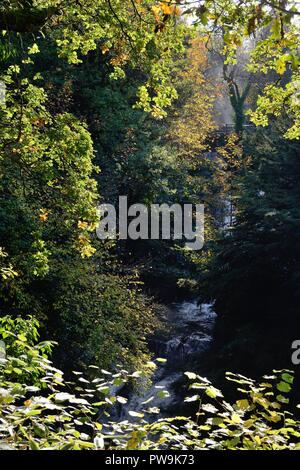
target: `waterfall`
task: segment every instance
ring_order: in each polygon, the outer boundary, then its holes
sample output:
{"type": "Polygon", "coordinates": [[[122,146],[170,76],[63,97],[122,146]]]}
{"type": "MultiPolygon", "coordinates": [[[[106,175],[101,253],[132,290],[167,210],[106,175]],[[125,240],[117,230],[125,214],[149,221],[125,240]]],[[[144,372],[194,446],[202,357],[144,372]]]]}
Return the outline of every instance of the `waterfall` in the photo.
{"type": "Polygon", "coordinates": [[[129,398],[128,402],[122,413],[122,419],[128,419],[128,411],[131,410],[137,412],[149,407],[154,408],[159,408],[162,414],[175,406],[179,398],[177,391],[183,378],[183,370],[189,370],[190,365],[195,364],[195,361],[201,361],[201,357],[204,352],[208,350],[212,341],[212,333],[216,319],[216,315],[211,304],[199,304],[195,301],[184,301],[184,302],[173,304],[169,307],[167,317],[167,323],[170,328],[167,335],[164,339],[153,337],[150,342],[149,346],[155,357],[167,358],[167,362],[159,363],[158,367],[153,377],[151,387],[142,387],[138,392],[134,392],[129,398]],[[162,397],[160,391],[167,390],[169,395],[162,397]]]}

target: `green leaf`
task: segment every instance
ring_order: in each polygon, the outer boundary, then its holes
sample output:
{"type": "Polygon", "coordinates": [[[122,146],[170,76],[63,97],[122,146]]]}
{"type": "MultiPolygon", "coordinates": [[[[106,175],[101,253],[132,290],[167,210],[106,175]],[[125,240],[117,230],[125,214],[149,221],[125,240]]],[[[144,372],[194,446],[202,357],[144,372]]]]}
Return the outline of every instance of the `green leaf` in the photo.
{"type": "Polygon", "coordinates": [[[157,395],[160,398],[166,398],[170,397],[170,393],[166,390],[162,390],[158,392],[157,395]]]}
{"type": "Polygon", "coordinates": [[[126,400],[128,399],[120,396],[117,396],[116,398],[118,402],[122,404],[126,404],[128,400],[126,400]]]}
{"type": "Polygon", "coordinates": [[[224,419],[219,417],[215,417],[213,418],[212,419],[212,424],[218,426],[221,424],[223,424],[224,420],[224,419]]]}
{"type": "Polygon", "coordinates": [[[27,341],[27,339],[25,335],[23,334],[18,334],[18,336],[17,336],[20,341],[25,342],[27,341]]]}
{"type": "Polygon", "coordinates": [[[223,397],[223,395],[220,390],[212,386],[209,386],[205,391],[205,392],[209,397],[214,399],[218,397],[223,397]]]}
{"type": "Polygon", "coordinates": [[[37,54],[39,52],[39,48],[37,44],[35,43],[28,49],[28,53],[29,55],[32,54],[37,54]]]}
{"type": "Polygon", "coordinates": [[[119,377],[117,379],[116,377],[113,381],[113,384],[116,386],[122,386],[125,382],[125,380],[119,377]]]}
{"type": "Polygon", "coordinates": [[[99,386],[101,387],[97,387],[97,390],[103,394],[106,395],[108,395],[110,391],[110,388],[107,386],[99,386]]]}
{"type": "Polygon", "coordinates": [[[37,442],[31,439],[30,438],[29,443],[30,449],[35,451],[40,450],[40,448],[37,442]]]}
{"type": "Polygon", "coordinates": [[[75,398],[74,395],[68,394],[70,393],[60,392],[55,394],[54,399],[57,403],[62,403],[66,401],[68,401],[73,398],[75,398]]]}
{"type": "Polygon", "coordinates": [[[33,416],[37,416],[41,414],[42,412],[42,410],[37,409],[35,410],[31,410],[27,412],[26,411],[26,416],[30,417],[33,416]]]}
{"type": "Polygon", "coordinates": [[[287,393],[291,391],[291,387],[288,383],[281,381],[281,382],[277,384],[277,389],[282,392],[287,393]]]}
{"type": "Polygon", "coordinates": [[[282,379],[286,382],[290,384],[293,384],[294,379],[293,375],[287,373],[283,373],[282,375],[282,379]]]}
{"type": "Polygon", "coordinates": [[[236,405],[238,409],[245,410],[250,407],[249,401],[247,399],[244,399],[236,401],[236,405]]]}
{"type": "Polygon", "coordinates": [[[279,401],[281,403],[287,404],[289,403],[289,399],[281,395],[277,395],[276,397],[277,401],[279,401]]]}

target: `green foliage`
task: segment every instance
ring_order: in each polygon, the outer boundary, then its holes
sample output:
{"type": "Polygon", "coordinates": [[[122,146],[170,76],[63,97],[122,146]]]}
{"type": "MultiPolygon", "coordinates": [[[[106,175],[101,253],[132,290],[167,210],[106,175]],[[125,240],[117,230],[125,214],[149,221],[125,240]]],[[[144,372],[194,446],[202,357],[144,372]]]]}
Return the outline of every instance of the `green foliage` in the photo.
{"type": "MultiPolygon", "coordinates": [[[[249,113],[252,121],[257,125],[267,126],[274,116],[288,116],[291,121],[290,125],[285,134],[287,139],[299,139],[300,135],[299,74],[299,23],[297,19],[299,15],[299,7],[294,0],[285,1],[284,4],[277,0],[270,2],[251,0],[240,2],[206,0],[197,7],[187,0],[185,4],[190,6],[185,13],[194,14],[195,20],[204,34],[208,36],[208,43],[213,33],[221,31],[224,42],[223,54],[226,58],[225,68],[228,63],[237,64],[237,49],[251,39],[255,41],[248,70],[252,72],[260,72],[264,74],[275,72],[276,78],[261,91],[256,109],[249,113]]],[[[231,99],[236,96],[240,100],[244,93],[236,93],[237,84],[233,82],[232,78],[228,77],[231,99]]],[[[238,113],[242,119],[243,115],[241,108],[238,113]]],[[[239,104],[243,105],[243,99],[239,104]]]]}
{"type": "Polygon", "coordinates": [[[90,256],[93,252],[89,242],[89,233],[97,224],[97,217],[95,205],[97,200],[96,183],[91,177],[93,170],[93,148],[89,132],[74,117],[68,114],[57,115],[54,120],[45,109],[46,96],[44,91],[20,76],[18,67],[11,67],[6,75],[2,76],[8,88],[6,106],[1,108],[0,123],[2,134],[0,151],[1,191],[1,238],[17,270],[28,276],[37,276],[47,274],[49,259],[57,247],[57,240],[64,240],[66,250],[77,249],[83,256],[90,256]]]}
{"type": "MultiPolygon", "coordinates": [[[[160,411],[146,405],[142,412],[129,411],[132,420],[118,423],[109,420],[114,404],[125,405],[127,399],[111,391],[143,376],[143,372],[137,371],[130,375],[125,369],[114,374],[91,365],[89,375],[74,371],[77,381],[72,383],[64,381],[63,373],[54,367],[45,354],[46,348],[45,343],[36,344],[38,324],[32,318],[27,320],[13,320],[8,317],[1,322],[0,336],[8,343],[6,358],[0,358],[0,445],[2,449],[29,450],[90,450],[94,449],[153,450],[163,449],[182,450],[212,449],[217,450],[295,450],[299,448],[300,424],[287,409],[288,395],[293,379],[292,372],[285,370],[274,372],[272,376],[264,376],[263,381],[259,383],[238,374],[227,373],[227,379],[237,384],[242,397],[231,404],[224,399],[222,392],[214,387],[208,380],[190,372],[185,373],[190,382],[189,389],[197,394],[187,398],[185,402],[198,402],[198,409],[195,418],[176,417],[160,419],[151,422],[150,416],[160,411]],[[16,366],[22,359],[27,376],[19,374],[16,366]]],[[[161,398],[169,396],[165,389],[159,392],[161,398]]],[[[155,363],[149,363],[148,367],[153,370],[155,363]]]]}
{"type": "Polygon", "coordinates": [[[5,356],[1,360],[1,370],[2,386],[10,386],[14,381],[17,390],[18,388],[18,382],[31,386],[36,387],[37,384],[42,387],[44,386],[41,380],[45,371],[47,360],[47,356],[51,353],[54,342],[45,341],[38,343],[39,334],[38,330],[39,322],[31,316],[25,319],[19,317],[14,319],[8,316],[0,317],[0,335],[5,345],[5,356]],[[12,357],[8,362],[5,357],[12,357]]]}
{"type": "Polygon", "coordinates": [[[266,126],[271,122],[273,117],[285,116],[289,123],[289,127],[284,134],[287,139],[294,139],[298,140],[300,137],[300,111],[299,88],[299,43],[298,39],[299,35],[299,26],[295,24],[286,26],[284,19],[276,18],[273,22],[272,34],[265,40],[260,42],[252,53],[252,61],[250,65],[250,70],[255,71],[259,69],[266,74],[271,71],[275,71],[278,77],[275,83],[270,83],[264,88],[263,93],[258,97],[256,109],[249,112],[252,121],[257,125],[266,126]]]}
{"type": "Polygon", "coordinates": [[[11,263],[7,263],[5,259],[9,256],[4,252],[2,247],[0,247],[0,273],[2,281],[3,282],[14,277],[18,275],[16,271],[15,272],[12,266],[11,263]]]}
{"type": "MultiPolygon", "coordinates": [[[[91,136],[86,125],[76,118],[55,100],[48,76],[44,88],[37,86],[36,76],[39,68],[33,63],[24,63],[20,66],[10,66],[2,75],[7,87],[7,104],[0,109],[0,124],[2,131],[0,146],[0,161],[1,183],[0,193],[1,207],[0,211],[1,261],[0,309],[2,314],[9,313],[23,315],[34,314],[42,321],[44,330],[60,341],[59,362],[70,369],[76,361],[80,366],[91,361],[106,367],[113,367],[117,360],[125,364],[139,363],[147,354],[145,335],[153,329],[155,323],[153,309],[150,304],[135,288],[136,279],[116,274],[121,269],[110,255],[111,246],[94,240],[93,233],[98,220],[96,206],[100,197],[95,179],[98,169],[93,163],[94,148],[91,136]],[[97,256],[88,261],[97,250],[97,256]]],[[[40,48],[49,61],[53,60],[54,68],[63,61],[53,57],[53,50],[48,50],[44,43],[31,47],[29,58],[40,48]]],[[[127,111],[139,115],[142,111],[135,111],[127,104],[127,111]]],[[[101,140],[103,147],[111,128],[108,124],[107,134],[101,140]]],[[[98,106],[102,96],[97,88],[99,98],[93,105],[98,106]]],[[[50,77],[54,82],[59,76],[58,72],[50,77]]]]}
{"type": "MultiPolygon", "coordinates": [[[[51,280],[51,294],[48,298],[50,303],[48,316],[49,320],[48,327],[59,344],[58,355],[61,364],[68,370],[72,369],[76,363],[79,368],[91,363],[114,370],[116,362],[130,368],[140,366],[148,357],[146,338],[158,326],[158,322],[155,318],[155,305],[141,293],[138,279],[127,275],[121,276],[108,260],[107,272],[101,272],[104,268],[96,268],[92,262],[74,263],[62,266],[51,280]]],[[[101,264],[105,260],[99,260],[101,264]]]]}
{"type": "MultiPolygon", "coordinates": [[[[69,3],[62,0],[4,1],[0,7],[0,26],[3,30],[0,44],[1,78],[6,86],[6,103],[0,105],[0,308],[2,317],[1,330],[7,344],[8,359],[3,362],[4,395],[9,401],[3,415],[14,435],[7,438],[19,448],[83,448],[104,447],[97,423],[99,407],[90,403],[93,386],[81,391],[84,396],[62,395],[63,378],[45,356],[51,350],[49,343],[37,345],[36,320],[24,321],[28,313],[41,320],[43,331],[58,340],[57,361],[69,371],[75,364],[82,369],[90,362],[114,371],[114,378],[101,381],[99,402],[124,404],[125,397],[109,396],[114,381],[128,380],[149,370],[146,336],[156,328],[155,305],[139,289],[141,282],[172,292],[174,285],[194,291],[199,279],[206,284],[206,298],[217,300],[215,305],[232,337],[226,343],[227,358],[242,361],[237,351],[243,351],[268,328],[275,332],[284,322],[283,341],[286,354],[296,326],[299,300],[299,146],[295,143],[287,144],[282,135],[291,140],[299,139],[299,24],[291,20],[295,16],[294,1],[269,3],[253,0],[237,2],[207,0],[186,10],[187,2],[91,0],[69,3]],[[206,203],[206,247],[200,254],[185,251],[181,242],[101,243],[92,236],[97,223],[97,201],[116,202],[119,194],[128,194],[130,203],[206,203]],[[233,135],[215,153],[213,107],[217,92],[207,70],[204,38],[221,28],[227,65],[237,62],[237,48],[256,33],[264,32],[253,49],[249,71],[266,73],[267,86],[257,100],[257,108],[250,113],[255,124],[268,127],[267,131],[239,144],[233,135]],[[234,206],[234,226],[216,239],[223,197],[234,206]],[[197,22],[203,35],[190,41],[191,28],[182,22],[179,6],[197,22]],[[33,390],[25,387],[50,387],[46,406],[33,390]],[[117,365],[140,368],[131,378],[125,371],[118,377],[117,365]],[[285,126],[274,130],[271,124],[285,111],[285,126]],[[182,55],[185,37],[187,54],[182,55]]],[[[146,412],[131,411],[131,417],[143,420],[135,424],[112,424],[114,435],[107,437],[107,447],[134,448],[292,448],[299,424],[281,427],[277,436],[271,425],[281,423],[284,412],[273,404],[284,405],[292,384],[289,374],[284,371],[276,385],[278,393],[266,398],[269,386],[248,381],[247,397],[228,408],[217,390],[198,377],[198,386],[211,399],[223,403],[220,410],[210,403],[202,405],[201,412],[214,413],[214,423],[207,422],[200,413],[195,421],[178,418],[149,423],[146,412]],[[269,402],[264,408],[257,393],[269,402]]],[[[262,358],[243,364],[245,368],[263,367],[268,359],[262,358]]],[[[198,401],[198,394],[187,399],[191,403],[198,401]]],[[[277,358],[283,350],[275,342],[277,358]]],[[[235,86],[230,79],[230,94],[235,86]]],[[[242,93],[242,107],[247,96],[242,93]]],[[[91,378],[80,377],[82,383],[91,378]]],[[[169,393],[162,389],[160,397],[169,393]]]]}
{"type": "MultiPolygon", "coordinates": [[[[14,2],[8,0],[5,7],[1,7],[0,14],[0,26],[2,30],[10,29],[14,32],[24,35],[42,30],[56,43],[58,55],[63,58],[71,64],[80,64],[83,56],[96,49],[100,43],[103,56],[107,56],[107,63],[113,67],[109,78],[113,80],[125,77],[127,66],[141,71],[145,78],[137,93],[137,106],[152,113],[155,117],[159,118],[165,114],[164,109],[169,106],[176,96],[176,92],[171,82],[170,69],[173,54],[183,52],[182,42],[185,29],[183,25],[177,24],[177,16],[179,12],[176,7],[169,7],[166,11],[163,4],[150,0],[145,0],[141,3],[129,0],[124,1],[116,0],[109,1],[103,0],[86,0],[83,8],[81,4],[76,2],[70,5],[62,0],[41,0],[33,3],[24,3],[16,6],[14,2]]],[[[33,52],[38,52],[35,45],[33,52]]]]}
{"type": "MultiPolygon", "coordinates": [[[[239,374],[226,373],[227,380],[236,383],[242,396],[232,404],[226,401],[221,391],[212,386],[207,380],[194,375],[188,377],[192,382],[189,389],[201,391],[201,395],[192,396],[194,402],[201,399],[197,415],[200,429],[207,432],[207,437],[203,442],[208,449],[227,450],[239,449],[248,450],[272,450],[295,449],[299,448],[299,423],[285,407],[289,402],[287,394],[291,389],[293,381],[293,373],[285,370],[275,372],[270,376],[264,376],[260,383],[239,374]],[[203,399],[206,395],[213,400],[213,404],[203,404],[203,399]]],[[[186,401],[191,400],[187,397],[186,401]]]]}
{"type": "Polygon", "coordinates": [[[221,292],[223,311],[235,313],[243,312],[244,317],[248,314],[253,317],[263,311],[265,315],[272,314],[273,318],[279,315],[288,295],[290,300],[289,309],[296,309],[298,268],[297,260],[299,256],[297,240],[299,236],[299,195],[297,177],[299,162],[299,143],[287,143],[282,136],[282,126],[278,123],[279,128],[275,126],[267,132],[257,133],[245,140],[243,153],[240,167],[231,176],[231,186],[226,189],[232,196],[235,209],[235,221],[228,237],[226,233],[219,241],[216,248],[216,255],[210,276],[216,276],[215,281],[210,284],[214,293],[221,292]],[[254,303],[259,294],[260,304],[254,309],[254,303]],[[240,287],[239,291],[234,288],[235,281],[240,287]],[[244,309],[240,308],[245,303],[244,309]]]}

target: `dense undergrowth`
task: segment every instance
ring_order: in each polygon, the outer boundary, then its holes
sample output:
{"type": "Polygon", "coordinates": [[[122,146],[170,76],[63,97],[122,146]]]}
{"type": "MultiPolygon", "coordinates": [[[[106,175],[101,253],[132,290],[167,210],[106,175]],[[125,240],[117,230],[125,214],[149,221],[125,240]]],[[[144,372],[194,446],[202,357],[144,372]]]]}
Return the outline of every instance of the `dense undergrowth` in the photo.
{"type": "MultiPolygon", "coordinates": [[[[128,410],[128,419],[117,422],[110,419],[110,413],[116,403],[124,407],[127,400],[122,394],[122,386],[131,381],[137,381],[154,368],[161,359],[145,364],[144,370],[131,373],[116,366],[115,371],[109,372],[92,365],[85,372],[73,371],[75,378],[73,382],[66,381],[61,371],[55,367],[49,358],[53,346],[51,342],[38,342],[38,322],[31,317],[26,320],[3,317],[0,332],[3,339],[0,364],[0,448],[26,450],[79,450],[124,449],[131,450],[162,449],[193,450],[207,449],[228,450],[241,449],[296,450],[300,448],[300,421],[296,420],[288,409],[288,396],[293,384],[293,374],[288,370],[275,371],[269,376],[264,376],[259,383],[238,374],[227,373],[227,380],[234,382],[241,397],[232,404],[227,401],[220,390],[216,388],[206,379],[192,372],[184,372],[189,385],[189,392],[185,401],[197,405],[197,410],[192,417],[176,416],[159,419],[159,409],[151,407],[151,398],[144,403],[144,411],[128,410]],[[158,417],[154,422],[150,417],[154,414],[158,417]]],[[[167,390],[161,388],[158,392],[162,398],[168,396],[167,390]]]]}

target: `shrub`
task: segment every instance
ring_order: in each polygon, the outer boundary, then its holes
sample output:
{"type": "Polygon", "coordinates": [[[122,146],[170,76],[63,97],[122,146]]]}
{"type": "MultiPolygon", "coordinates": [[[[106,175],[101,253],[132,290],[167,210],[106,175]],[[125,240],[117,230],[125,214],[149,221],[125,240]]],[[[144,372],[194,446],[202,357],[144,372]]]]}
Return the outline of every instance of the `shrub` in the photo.
{"type": "MultiPolygon", "coordinates": [[[[153,422],[148,418],[154,413],[159,413],[159,409],[148,407],[150,401],[144,403],[146,409],[141,412],[129,411],[132,421],[110,421],[110,411],[116,402],[123,406],[127,400],[113,391],[120,390],[125,383],[142,377],[145,372],[136,371],[131,374],[124,370],[114,374],[91,365],[87,374],[75,371],[76,383],[65,382],[62,371],[55,368],[47,356],[51,352],[52,342],[38,343],[37,321],[32,318],[24,319],[1,318],[0,335],[6,343],[6,355],[0,358],[0,448],[19,450],[72,450],[123,449],[127,450],[168,449],[186,450],[209,449],[225,450],[242,449],[292,450],[300,448],[300,424],[287,409],[288,397],[293,381],[292,373],[285,370],[275,372],[270,376],[265,376],[260,383],[237,374],[227,373],[227,379],[236,383],[243,398],[230,405],[224,398],[222,392],[214,387],[208,380],[190,372],[185,373],[190,383],[189,389],[195,393],[184,401],[198,404],[198,410],[194,418],[186,417],[174,417],[158,419],[153,422]]],[[[145,365],[152,370],[156,367],[156,362],[149,362],[145,365]]],[[[160,397],[168,396],[167,390],[159,390],[160,397]]]]}

